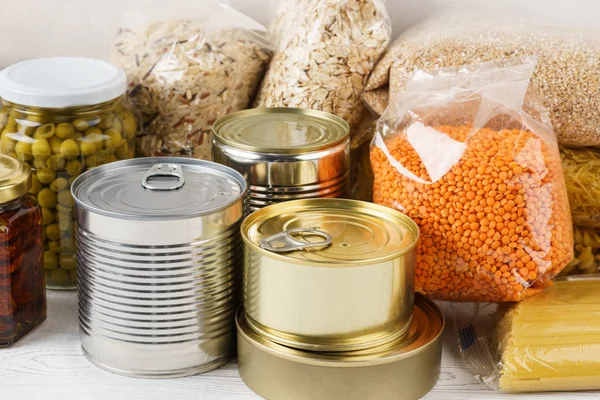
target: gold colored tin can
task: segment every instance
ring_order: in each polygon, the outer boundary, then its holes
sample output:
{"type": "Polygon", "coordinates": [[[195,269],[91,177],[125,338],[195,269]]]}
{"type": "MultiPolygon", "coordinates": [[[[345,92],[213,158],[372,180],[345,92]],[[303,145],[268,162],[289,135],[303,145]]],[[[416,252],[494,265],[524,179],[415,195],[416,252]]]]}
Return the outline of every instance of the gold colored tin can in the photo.
{"type": "Polygon", "coordinates": [[[405,337],[384,345],[367,350],[337,353],[318,353],[293,349],[272,342],[253,331],[248,324],[244,313],[240,311],[236,318],[238,337],[238,355],[240,376],[249,388],[259,395],[267,399],[303,400],[307,399],[382,400],[412,400],[422,397],[434,387],[439,377],[442,345],[440,337],[444,327],[443,315],[434,303],[419,295],[416,298],[413,315],[408,333],[405,337]]]}
{"type": "Polygon", "coordinates": [[[320,111],[295,108],[262,108],[242,111],[230,114],[220,119],[214,124],[213,145],[213,157],[215,161],[233,168],[242,174],[248,182],[248,190],[245,205],[247,214],[271,204],[292,200],[312,198],[335,198],[347,196],[349,188],[350,152],[349,126],[344,120],[334,115],[320,111]]]}
{"type": "Polygon", "coordinates": [[[371,203],[341,199],[310,199],[293,201],[264,208],[248,217],[242,224],[242,235],[245,247],[244,280],[244,306],[249,326],[263,337],[285,346],[314,351],[347,351],[373,347],[393,340],[403,335],[409,326],[413,308],[415,261],[415,248],[420,234],[414,221],[398,211],[371,203]]]}

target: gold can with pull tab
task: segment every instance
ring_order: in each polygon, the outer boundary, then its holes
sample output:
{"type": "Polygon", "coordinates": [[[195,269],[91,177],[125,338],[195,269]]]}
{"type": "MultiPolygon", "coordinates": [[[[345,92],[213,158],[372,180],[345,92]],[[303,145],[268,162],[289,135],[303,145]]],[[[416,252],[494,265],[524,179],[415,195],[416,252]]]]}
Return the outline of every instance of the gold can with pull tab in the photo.
{"type": "Polygon", "coordinates": [[[415,222],[405,215],[389,208],[365,202],[340,199],[306,199],[268,206],[250,215],[241,225],[245,249],[244,278],[243,288],[245,320],[250,330],[268,340],[281,345],[303,350],[326,352],[355,351],[372,348],[398,339],[405,335],[410,325],[414,302],[415,249],[420,233],[415,222]]]}

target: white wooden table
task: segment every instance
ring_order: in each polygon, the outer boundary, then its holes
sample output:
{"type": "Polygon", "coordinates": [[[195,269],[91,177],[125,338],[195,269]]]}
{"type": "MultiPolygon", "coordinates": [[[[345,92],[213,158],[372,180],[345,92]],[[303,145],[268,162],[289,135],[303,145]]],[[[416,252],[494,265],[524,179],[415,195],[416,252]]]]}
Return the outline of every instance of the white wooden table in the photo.
{"type": "MultiPolygon", "coordinates": [[[[88,362],[81,353],[76,315],[77,301],[75,292],[49,292],[48,303],[48,318],[40,327],[9,349],[0,349],[0,400],[149,400],[260,399],[247,388],[239,378],[235,363],[203,375],[179,379],[155,380],[128,378],[114,375],[99,369],[88,362]]],[[[575,393],[510,396],[497,394],[481,386],[466,368],[458,354],[456,340],[452,333],[452,324],[448,323],[444,338],[444,350],[441,376],[436,388],[426,396],[425,400],[498,399],[560,399],[600,399],[600,393],[575,393]]]]}

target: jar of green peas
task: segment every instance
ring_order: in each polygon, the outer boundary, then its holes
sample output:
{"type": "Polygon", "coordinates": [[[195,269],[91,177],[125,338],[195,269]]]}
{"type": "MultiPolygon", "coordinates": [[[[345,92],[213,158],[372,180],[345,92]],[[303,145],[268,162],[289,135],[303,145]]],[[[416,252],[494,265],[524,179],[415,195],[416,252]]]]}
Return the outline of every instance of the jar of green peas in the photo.
{"type": "Polygon", "coordinates": [[[126,76],[121,69],[106,62],[89,58],[56,57],[31,60],[12,65],[0,72],[0,96],[2,103],[0,114],[0,151],[26,162],[32,167],[32,185],[29,192],[36,197],[42,209],[45,245],[44,258],[47,287],[57,289],[75,288],[77,279],[76,244],[76,228],[70,186],[74,179],[85,170],[104,164],[133,157],[137,124],[133,113],[125,106],[126,76]]]}

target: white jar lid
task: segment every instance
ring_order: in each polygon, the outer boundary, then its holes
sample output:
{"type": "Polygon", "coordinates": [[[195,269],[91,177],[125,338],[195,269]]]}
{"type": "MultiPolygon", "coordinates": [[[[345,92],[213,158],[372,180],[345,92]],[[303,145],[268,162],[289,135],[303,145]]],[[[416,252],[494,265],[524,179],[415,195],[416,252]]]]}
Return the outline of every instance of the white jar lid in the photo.
{"type": "Polygon", "coordinates": [[[122,69],[104,61],[89,58],[71,57],[54,57],[29,60],[15,64],[6,68],[0,72],[0,97],[9,102],[32,107],[55,108],[96,105],[112,100],[124,94],[127,86],[127,81],[125,73],[122,69]]]}

